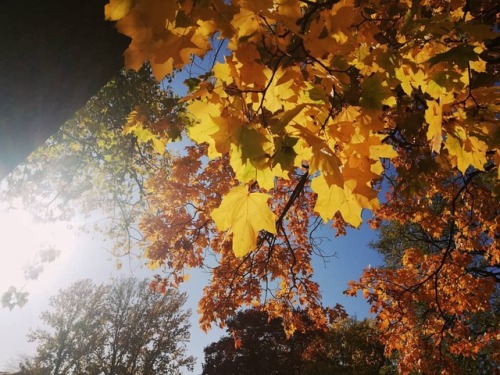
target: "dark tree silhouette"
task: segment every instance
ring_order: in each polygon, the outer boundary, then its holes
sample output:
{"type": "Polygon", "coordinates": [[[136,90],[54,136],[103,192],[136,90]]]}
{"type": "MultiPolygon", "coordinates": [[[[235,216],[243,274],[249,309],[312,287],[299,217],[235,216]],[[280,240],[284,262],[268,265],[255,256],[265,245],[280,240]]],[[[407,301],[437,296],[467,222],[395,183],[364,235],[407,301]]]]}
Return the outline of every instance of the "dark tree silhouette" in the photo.
{"type": "Polygon", "coordinates": [[[266,313],[251,309],[239,313],[227,322],[227,330],[228,334],[205,348],[205,362],[203,366],[203,375],[223,374],[228,375],[247,375],[262,374],[283,375],[295,374],[299,375],[344,374],[388,374],[395,369],[388,364],[383,355],[383,346],[377,341],[377,332],[370,320],[360,321],[347,319],[337,324],[328,331],[313,330],[297,332],[288,339],[284,332],[281,319],[269,320],[266,313]]]}

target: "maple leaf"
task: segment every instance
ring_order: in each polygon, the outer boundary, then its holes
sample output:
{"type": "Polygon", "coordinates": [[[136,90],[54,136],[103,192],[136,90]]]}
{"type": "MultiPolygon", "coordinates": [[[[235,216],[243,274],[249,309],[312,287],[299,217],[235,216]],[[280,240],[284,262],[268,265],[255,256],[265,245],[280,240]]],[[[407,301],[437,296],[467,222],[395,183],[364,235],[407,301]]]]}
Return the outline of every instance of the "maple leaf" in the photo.
{"type": "Polygon", "coordinates": [[[300,114],[307,104],[306,103],[302,103],[289,110],[283,112],[278,115],[273,119],[277,120],[272,123],[272,128],[274,133],[278,133],[282,131],[294,118],[300,114]]]}
{"type": "Polygon", "coordinates": [[[147,117],[139,111],[135,110],[129,114],[126,125],[125,125],[123,130],[123,134],[133,134],[137,137],[137,141],[141,144],[151,142],[153,146],[153,148],[157,153],[162,154],[165,152],[166,143],[165,139],[155,134],[144,124],[148,122],[147,117]]]}
{"type": "Polygon", "coordinates": [[[240,150],[234,149],[231,155],[231,165],[235,173],[235,177],[241,182],[246,183],[257,182],[261,188],[268,190],[274,188],[275,174],[269,164],[269,159],[265,156],[261,158],[242,160],[240,150]]]}
{"type": "Polygon", "coordinates": [[[425,112],[425,120],[429,125],[427,133],[427,140],[431,141],[431,145],[432,151],[439,153],[440,151],[442,139],[442,108],[439,102],[433,101],[427,101],[428,108],[425,112]]]}
{"type": "Polygon", "coordinates": [[[363,93],[360,99],[360,105],[365,108],[372,109],[379,109],[388,101],[392,104],[396,104],[394,99],[390,100],[388,99],[392,98],[392,93],[386,82],[381,74],[375,74],[371,76],[366,78],[365,78],[362,84],[362,89],[363,93]]]}
{"type": "Polygon", "coordinates": [[[132,6],[133,0],[110,0],[110,2],[105,5],[105,19],[115,21],[125,17],[130,10],[132,6]]]}
{"type": "MultiPolygon", "coordinates": [[[[284,172],[285,171],[293,170],[293,169],[296,164],[296,160],[297,154],[293,148],[297,143],[298,139],[292,137],[286,136],[283,138],[279,138],[275,140],[276,151],[273,157],[272,162],[273,167],[279,164],[284,172]]],[[[286,178],[285,176],[282,177],[286,178]]]]}
{"type": "Polygon", "coordinates": [[[465,130],[462,126],[456,126],[447,134],[447,138],[445,142],[445,146],[449,152],[449,153],[452,158],[452,162],[464,175],[468,167],[472,166],[480,170],[484,170],[484,166],[486,163],[486,157],[487,145],[476,137],[468,137],[465,130]]]}
{"type": "Polygon", "coordinates": [[[312,131],[302,126],[297,125],[292,127],[298,130],[301,138],[310,149],[308,150],[311,154],[310,168],[312,172],[320,171],[329,185],[334,184],[341,186],[343,185],[343,178],[341,172],[341,162],[339,158],[324,139],[315,135],[312,131]]]}
{"type": "Polygon", "coordinates": [[[319,213],[322,218],[325,222],[331,219],[338,210],[341,213],[344,220],[353,226],[358,227],[362,221],[361,214],[363,208],[374,208],[378,206],[378,202],[376,198],[370,201],[365,197],[361,195],[353,193],[356,187],[356,180],[348,180],[344,182],[344,187],[342,188],[336,185],[329,185],[323,176],[319,176],[314,178],[311,184],[312,190],[318,194],[317,201],[314,210],[319,213]]]}
{"type": "Polygon", "coordinates": [[[249,193],[247,186],[243,185],[234,188],[224,197],[219,207],[213,210],[211,215],[218,229],[222,231],[228,230],[233,236],[233,248],[234,254],[240,258],[256,248],[257,239],[259,231],[263,230],[276,235],[276,226],[275,228],[276,215],[272,212],[267,203],[270,197],[269,195],[261,193],[249,193]]]}

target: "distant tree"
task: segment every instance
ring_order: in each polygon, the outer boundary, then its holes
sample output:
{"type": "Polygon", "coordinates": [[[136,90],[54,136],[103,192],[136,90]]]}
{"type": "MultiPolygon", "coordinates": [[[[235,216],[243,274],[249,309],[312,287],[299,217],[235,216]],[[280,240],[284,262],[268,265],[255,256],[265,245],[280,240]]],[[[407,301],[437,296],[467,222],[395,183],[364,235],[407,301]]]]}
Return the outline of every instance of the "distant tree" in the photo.
{"type": "Polygon", "coordinates": [[[269,319],[267,313],[251,309],[239,313],[227,322],[227,330],[228,334],[205,348],[205,362],[203,366],[203,375],[223,374],[228,375],[260,374],[285,375],[293,374],[302,375],[343,374],[389,374],[393,369],[383,356],[384,349],[377,339],[377,332],[370,320],[358,321],[351,319],[346,319],[338,323],[328,331],[314,329],[302,332],[296,331],[291,337],[287,338],[283,329],[282,319],[269,319]]]}
{"type": "Polygon", "coordinates": [[[91,280],[81,280],[50,299],[51,309],[42,313],[41,319],[50,329],[38,329],[30,333],[29,339],[38,343],[36,355],[20,364],[22,375],[48,374],[55,375],[92,374],[119,375],[140,374],[144,375],[163,374],[181,374],[181,369],[186,368],[191,371],[195,360],[185,353],[185,344],[189,338],[189,327],[188,318],[191,313],[181,310],[187,296],[170,290],[165,294],[156,293],[149,288],[146,281],[139,282],[134,279],[122,279],[110,285],[95,285],[91,280]]]}

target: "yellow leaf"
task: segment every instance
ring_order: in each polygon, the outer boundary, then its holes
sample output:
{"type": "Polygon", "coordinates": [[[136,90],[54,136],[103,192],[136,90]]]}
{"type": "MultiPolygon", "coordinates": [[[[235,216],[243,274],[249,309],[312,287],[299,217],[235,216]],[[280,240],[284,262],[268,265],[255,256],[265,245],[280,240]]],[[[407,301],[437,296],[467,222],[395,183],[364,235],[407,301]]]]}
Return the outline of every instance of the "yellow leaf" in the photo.
{"type": "Polygon", "coordinates": [[[436,101],[427,101],[427,105],[428,107],[425,112],[425,119],[428,125],[427,138],[431,143],[431,148],[433,152],[440,152],[442,137],[442,108],[440,104],[436,101]]]}
{"type": "Polygon", "coordinates": [[[153,148],[157,153],[162,154],[165,152],[166,144],[164,141],[155,137],[152,139],[153,148]]]}
{"type": "Polygon", "coordinates": [[[199,144],[206,142],[209,146],[209,151],[208,153],[210,158],[214,158],[221,155],[218,150],[214,139],[212,136],[221,130],[219,125],[213,120],[220,115],[220,110],[217,105],[200,100],[197,100],[190,103],[187,108],[191,113],[196,114],[196,120],[198,121],[195,125],[188,127],[188,136],[194,141],[199,144]]]}
{"type": "Polygon", "coordinates": [[[486,61],[483,60],[479,58],[477,61],[470,61],[469,64],[471,69],[476,71],[477,72],[486,72],[486,61]]]}
{"type": "Polygon", "coordinates": [[[427,76],[422,69],[419,69],[416,74],[411,74],[412,82],[412,86],[416,89],[420,88],[424,93],[427,91],[427,76]]]}
{"type": "Polygon", "coordinates": [[[404,92],[409,96],[411,96],[413,89],[411,84],[410,75],[411,70],[412,69],[407,66],[404,65],[400,67],[395,69],[395,75],[397,79],[401,82],[401,86],[404,92]]]}
{"type": "Polygon", "coordinates": [[[428,84],[427,91],[427,93],[433,97],[433,98],[437,99],[439,98],[446,93],[446,88],[440,85],[435,81],[434,80],[430,80],[428,84]]]}
{"type": "Polygon", "coordinates": [[[354,123],[357,118],[361,115],[360,108],[361,107],[355,106],[350,106],[341,110],[340,114],[335,119],[339,122],[349,122],[354,123]]]}
{"type": "Polygon", "coordinates": [[[331,219],[338,210],[345,221],[355,227],[358,227],[362,221],[361,214],[363,208],[371,208],[376,206],[378,202],[372,201],[361,195],[352,193],[356,186],[356,180],[349,180],[344,183],[344,188],[334,185],[329,185],[321,174],[312,181],[311,186],[312,190],[318,195],[314,209],[321,217],[325,222],[331,219]]]}
{"type": "Polygon", "coordinates": [[[243,184],[232,189],[223,199],[219,207],[212,211],[211,215],[218,229],[222,231],[229,230],[229,233],[233,233],[233,251],[237,257],[241,257],[256,248],[258,234],[261,229],[276,235],[276,229],[275,225],[276,217],[269,207],[267,203],[270,196],[263,193],[249,193],[248,188],[243,184]]]}
{"type": "Polygon", "coordinates": [[[379,73],[376,73],[364,79],[361,86],[362,94],[359,102],[361,106],[366,109],[382,109],[382,105],[386,100],[388,105],[395,103],[395,98],[391,99],[393,95],[383,75],[379,73]]]}
{"type": "Polygon", "coordinates": [[[236,49],[238,41],[245,40],[245,41],[252,40],[252,38],[259,38],[257,33],[261,27],[259,21],[258,15],[254,12],[247,9],[241,8],[239,13],[235,15],[232,21],[233,25],[238,25],[237,31],[234,38],[228,48],[236,49]]]}
{"type": "MultiPolygon", "coordinates": [[[[222,154],[228,153],[230,149],[231,144],[238,144],[241,137],[241,134],[244,129],[242,121],[232,116],[227,116],[223,117],[222,116],[218,117],[212,117],[213,124],[218,126],[218,130],[209,136],[214,140],[217,151],[222,154]]],[[[209,124],[207,123],[205,126],[209,124]]]]}
{"type": "Polygon", "coordinates": [[[230,163],[235,173],[236,177],[240,182],[247,183],[255,181],[259,184],[259,187],[269,190],[274,187],[275,174],[271,169],[271,161],[270,157],[274,152],[274,146],[270,139],[266,129],[256,129],[246,126],[240,126],[236,123],[231,126],[227,132],[231,136],[228,136],[226,141],[220,138],[216,138],[217,134],[213,134],[216,144],[226,144],[230,149],[230,163]]]}
{"type": "Polygon", "coordinates": [[[161,154],[164,153],[166,144],[164,140],[158,139],[149,129],[145,128],[139,124],[138,124],[136,128],[133,132],[137,139],[138,143],[146,143],[151,142],[155,151],[161,154]]]}
{"type": "Polygon", "coordinates": [[[234,146],[230,162],[235,174],[235,176],[239,181],[244,183],[257,182],[260,188],[268,190],[273,189],[276,175],[269,165],[269,159],[264,157],[260,159],[254,160],[248,159],[243,161],[241,154],[234,146]]]}
{"type": "Polygon", "coordinates": [[[161,267],[162,263],[160,260],[151,260],[146,263],[147,268],[149,268],[151,270],[156,270],[161,267]]]}
{"type": "Polygon", "coordinates": [[[281,131],[303,110],[306,105],[306,103],[302,103],[287,111],[281,113],[277,116],[276,117],[276,122],[272,124],[272,129],[274,133],[278,133],[281,131]]]}
{"type": "Polygon", "coordinates": [[[110,0],[108,4],[105,5],[105,16],[106,20],[116,21],[126,16],[130,10],[132,4],[132,0],[110,0]]]}
{"type": "Polygon", "coordinates": [[[129,115],[126,123],[123,130],[123,135],[132,134],[136,137],[139,144],[145,144],[151,142],[155,151],[160,154],[164,154],[166,145],[166,140],[158,136],[151,131],[147,126],[149,121],[146,115],[139,110],[133,110],[129,115]]]}
{"type": "Polygon", "coordinates": [[[393,96],[391,96],[387,98],[383,100],[382,99],[382,104],[391,107],[395,107],[397,103],[397,101],[395,97],[393,96]]]}
{"type": "Polygon", "coordinates": [[[484,165],[487,161],[486,156],[486,152],[488,149],[487,145],[476,137],[468,136],[464,128],[460,126],[456,126],[453,130],[447,133],[447,136],[445,146],[447,148],[453,164],[464,174],[469,166],[471,166],[480,170],[484,170],[484,165]]]}
{"type": "MultiPolygon", "coordinates": [[[[378,160],[380,158],[394,158],[398,156],[398,153],[394,150],[393,146],[386,144],[376,144],[374,145],[370,145],[369,148],[370,158],[374,160],[378,160]]],[[[372,137],[368,139],[370,140],[375,137],[372,137]]]]}
{"type": "Polygon", "coordinates": [[[297,80],[300,76],[300,72],[294,69],[288,69],[286,70],[279,67],[276,72],[270,69],[264,69],[265,73],[270,81],[271,80],[269,87],[267,88],[264,102],[265,106],[269,111],[274,112],[282,109],[287,110],[296,107],[296,102],[292,106],[289,101],[294,102],[291,100],[297,96],[296,88],[293,87],[297,80]]]}
{"type": "Polygon", "coordinates": [[[312,132],[304,127],[297,125],[298,126],[292,126],[300,132],[300,136],[310,147],[311,153],[310,168],[310,172],[313,173],[317,171],[320,171],[328,183],[329,185],[336,184],[342,187],[343,181],[341,170],[342,162],[331,148],[329,147],[328,142],[317,136],[312,132]]]}

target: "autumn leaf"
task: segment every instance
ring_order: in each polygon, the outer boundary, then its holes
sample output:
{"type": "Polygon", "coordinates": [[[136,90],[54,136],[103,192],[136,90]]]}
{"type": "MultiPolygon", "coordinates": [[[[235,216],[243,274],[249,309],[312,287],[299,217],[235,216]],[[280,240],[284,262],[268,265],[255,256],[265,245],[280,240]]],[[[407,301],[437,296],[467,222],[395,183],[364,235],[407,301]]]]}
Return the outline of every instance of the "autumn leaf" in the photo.
{"type": "Polygon", "coordinates": [[[389,104],[394,105],[395,101],[392,97],[392,93],[386,82],[380,74],[376,74],[369,77],[365,78],[362,84],[362,91],[363,93],[360,99],[360,105],[365,108],[372,109],[380,109],[382,106],[382,104],[389,104]]]}
{"type": "Polygon", "coordinates": [[[249,193],[245,184],[234,188],[224,197],[219,207],[212,211],[212,217],[219,230],[223,231],[227,230],[233,234],[233,249],[234,253],[237,257],[241,257],[245,255],[256,247],[257,239],[259,232],[263,230],[276,235],[276,230],[275,223],[276,217],[267,204],[270,196],[262,193],[249,193]]]}
{"type": "Polygon", "coordinates": [[[297,129],[298,133],[308,147],[307,152],[311,154],[310,168],[312,172],[321,171],[324,178],[329,185],[334,184],[341,186],[343,185],[343,178],[341,172],[341,162],[339,158],[331,148],[329,144],[323,138],[316,136],[311,130],[298,125],[292,128],[297,129]]]}
{"type": "Polygon", "coordinates": [[[431,145],[432,151],[439,153],[440,151],[442,139],[442,108],[439,102],[435,101],[427,101],[428,107],[425,112],[425,120],[429,125],[427,133],[427,140],[431,141],[431,145]]]}
{"type": "Polygon", "coordinates": [[[470,45],[458,45],[458,46],[451,48],[445,52],[435,55],[427,61],[432,65],[442,62],[449,62],[457,64],[460,68],[466,68],[470,61],[478,61],[478,56],[474,51],[474,47],[470,45]]]}
{"type": "Polygon", "coordinates": [[[274,188],[275,174],[272,169],[268,158],[264,156],[260,158],[253,159],[249,159],[242,161],[240,150],[236,149],[232,152],[231,165],[235,173],[235,176],[240,182],[247,183],[257,182],[260,188],[268,190],[274,188]]]}
{"type": "Polygon", "coordinates": [[[378,206],[378,201],[374,200],[370,201],[361,195],[353,193],[356,187],[356,181],[352,180],[345,181],[343,188],[336,185],[329,186],[324,177],[320,176],[312,180],[311,187],[318,195],[317,201],[314,210],[319,213],[322,219],[326,222],[333,218],[334,214],[339,211],[346,222],[357,228],[362,222],[361,214],[363,208],[373,208],[378,206]]]}
{"type": "Polygon", "coordinates": [[[111,0],[105,7],[105,18],[108,20],[116,21],[126,16],[132,6],[133,0],[111,0]]]}
{"type": "Polygon", "coordinates": [[[162,154],[165,152],[166,143],[166,139],[162,138],[155,134],[144,124],[148,122],[147,117],[139,111],[135,110],[136,111],[132,111],[128,118],[123,130],[123,134],[133,134],[137,137],[137,141],[141,144],[152,142],[153,148],[157,153],[162,154]]]}
{"type": "Polygon", "coordinates": [[[464,128],[460,126],[457,126],[447,134],[447,138],[445,142],[445,146],[452,158],[451,161],[461,172],[465,174],[466,170],[471,166],[480,170],[484,170],[484,166],[487,160],[486,159],[487,145],[476,137],[468,137],[464,128]]]}
{"type": "Polygon", "coordinates": [[[275,133],[278,133],[284,129],[284,127],[288,125],[306,106],[306,103],[301,103],[293,108],[284,112],[279,114],[276,118],[276,122],[272,123],[272,128],[275,133]]]}

